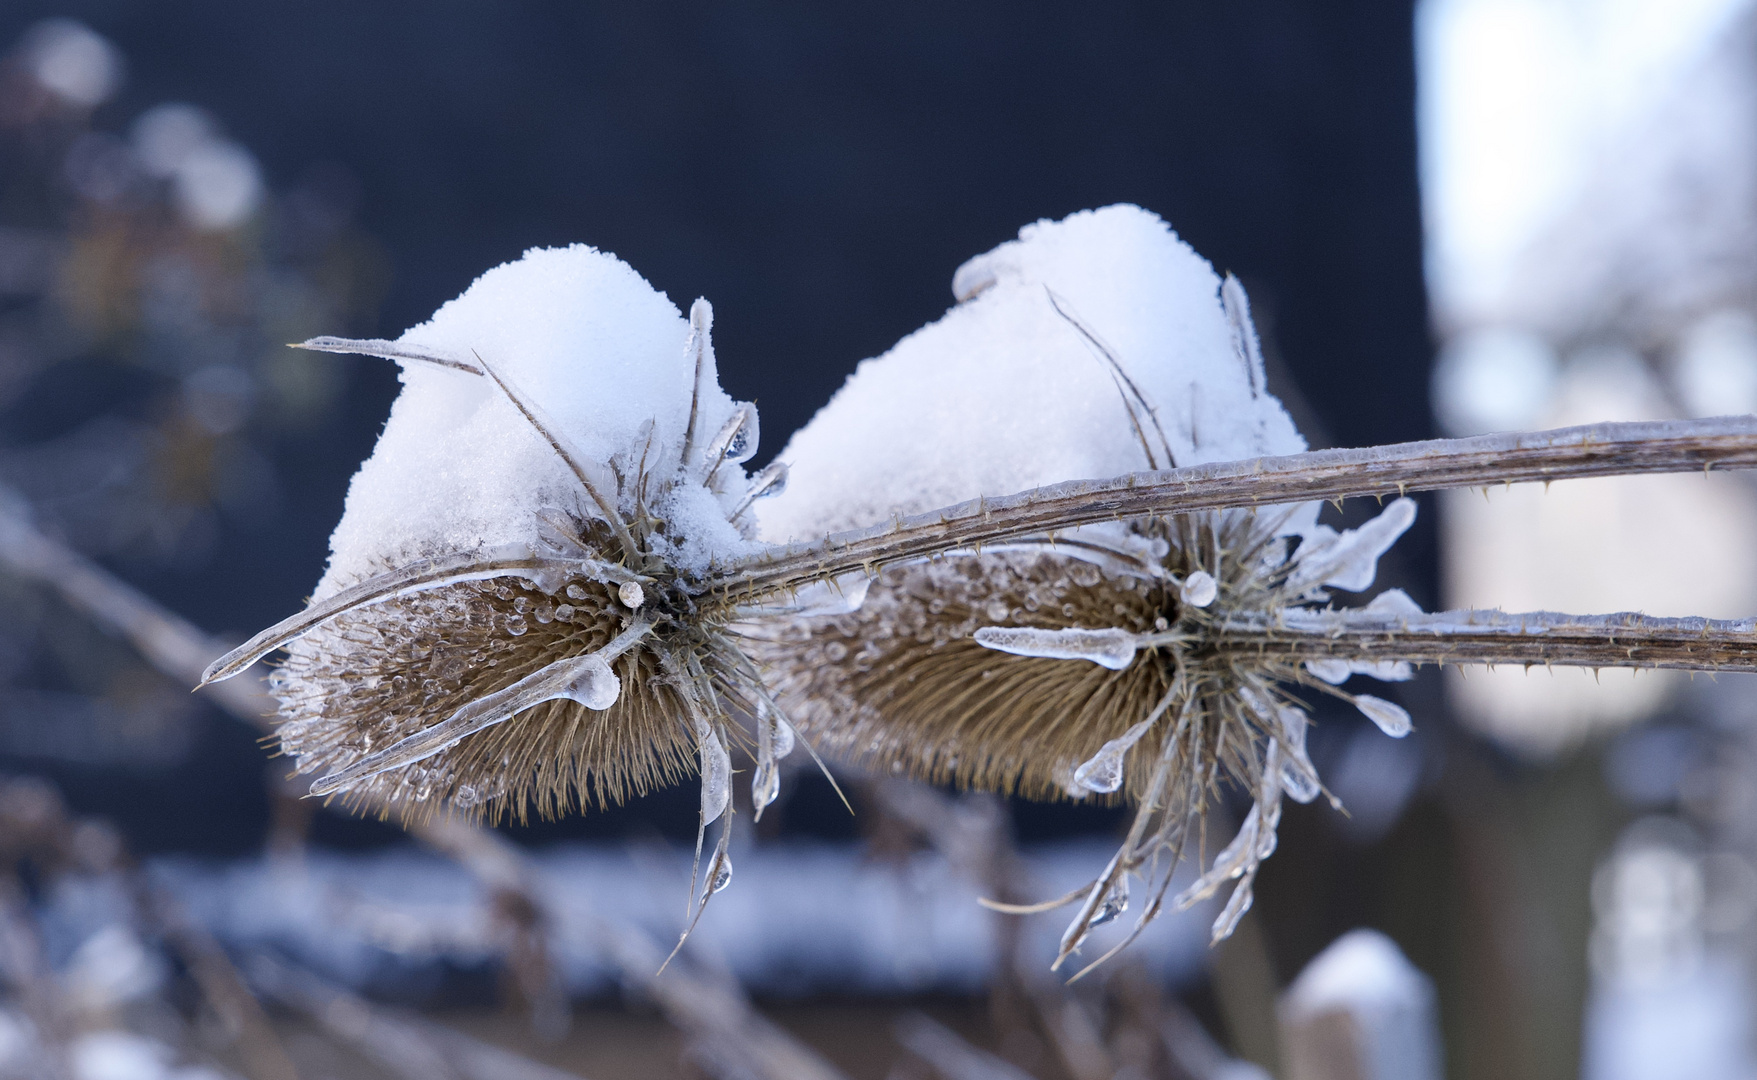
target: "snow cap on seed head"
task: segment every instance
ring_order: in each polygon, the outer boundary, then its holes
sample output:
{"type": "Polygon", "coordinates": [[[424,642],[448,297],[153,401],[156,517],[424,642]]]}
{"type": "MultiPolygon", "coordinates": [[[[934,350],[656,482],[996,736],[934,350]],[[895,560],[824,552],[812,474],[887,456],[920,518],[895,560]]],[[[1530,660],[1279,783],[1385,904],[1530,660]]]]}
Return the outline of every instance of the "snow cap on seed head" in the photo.
{"type": "MultiPolygon", "coordinates": [[[[617,257],[583,245],[527,251],[521,259],[491,269],[426,322],[408,330],[398,342],[466,359],[478,354],[538,404],[587,461],[602,467],[618,459],[631,482],[651,431],[646,470],[667,478],[679,467],[696,375],[688,322],[672,302],[617,257]]],[[[539,507],[600,517],[563,461],[488,377],[416,361],[403,361],[401,391],[374,452],[351,481],[344,517],[332,535],[330,565],[317,591],[319,598],[361,577],[429,555],[536,542],[539,507]]],[[[673,515],[692,549],[671,553],[673,565],[698,565],[744,544],[711,493],[698,484],[679,484],[673,515]]],[[[736,404],[720,389],[710,349],[704,363],[697,431],[709,440],[732,415],[736,404]]]]}
{"type": "Polygon", "coordinates": [[[982,496],[1000,496],[1059,481],[1110,477],[1150,467],[1113,372],[1060,309],[1101,339],[1156,413],[1157,428],[1143,410],[1136,410],[1163,469],[1160,429],[1178,466],[1300,452],[1306,447],[1286,412],[1267,390],[1253,330],[1228,316],[1221,277],[1158,216],[1133,205],[1116,205],[1026,226],[1019,237],[963,264],[952,282],[959,303],[938,321],[910,335],[880,358],[863,362],[847,383],[779,455],[790,467],[788,489],[763,508],[763,534],[773,540],[804,539],[982,496]]]}

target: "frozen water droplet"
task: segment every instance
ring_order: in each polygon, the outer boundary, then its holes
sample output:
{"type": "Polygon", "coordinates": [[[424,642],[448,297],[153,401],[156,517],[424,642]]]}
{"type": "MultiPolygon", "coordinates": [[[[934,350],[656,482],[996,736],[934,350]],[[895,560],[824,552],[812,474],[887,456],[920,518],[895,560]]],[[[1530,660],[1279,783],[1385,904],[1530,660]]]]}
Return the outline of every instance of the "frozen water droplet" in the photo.
{"type": "Polygon", "coordinates": [[[777,763],[772,758],[759,761],[753,774],[751,791],[754,815],[759,816],[762,810],[776,799],[779,792],[779,769],[777,763]]]}
{"type": "Polygon", "coordinates": [[[1095,755],[1075,769],[1073,775],[1074,782],[1087,790],[1102,793],[1112,792],[1120,788],[1124,775],[1124,755],[1149,731],[1155,717],[1151,717],[1134,725],[1118,738],[1107,741],[1095,755]]]}
{"type": "Polygon", "coordinates": [[[571,605],[563,604],[554,609],[554,614],[555,618],[562,621],[566,621],[571,619],[575,613],[575,608],[571,605]]]}
{"type": "Polygon", "coordinates": [[[1419,615],[1424,613],[1421,608],[1403,589],[1393,588],[1382,592],[1366,605],[1364,611],[1394,615],[1419,615]]]}
{"type": "Polygon", "coordinates": [[[1345,660],[1322,658],[1306,660],[1305,666],[1309,673],[1321,680],[1332,685],[1339,685],[1347,680],[1352,673],[1350,665],[1345,660]]]}
{"type": "Polygon", "coordinates": [[[1402,707],[1384,699],[1375,696],[1362,694],[1354,696],[1354,703],[1359,711],[1373,721],[1387,735],[1398,738],[1406,736],[1413,728],[1409,713],[1402,707]]]}
{"type": "Polygon", "coordinates": [[[982,646],[999,651],[1038,658],[1087,660],[1113,670],[1123,670],[1133,662],[1137,649],[1136,636],[1124,630],[1112,628],[1096,630],[1077,628],[1054,630],[1031,628],[1007,628],[990,626],[977,630],[973,638],[982,646]]]}
{"type": "Polygon", "coordinates": [[[782,494],[786,488],[789,476],[789,468],[785,462],[773,462],[759,473],[752,481],[748,497],[752,499],[773,497],[782,494]]]}
{"type": "Polygon", "coordinates": [[[1321,785],[1314,768],[1303,755],[1290,755],[1282,762],[1281,779],[1282,787],[1288,796],[1301,803],[1311,803],[1321,792],[1321,785]]]}
{"type": "Polygon", "coordinates": [[[588,598],[587,590],[581,585],[575,583],[569,584],[566,588],[566,595],[572,599],[582,601],[588,598]]]}
{"type": "Polygon", "coordinates": [[[1075,584],[1088,588],[1096,585],[1102,580],[1102,573],[1098,567],[1086,562],[1076,562],[1069,569],[1068,574],[1075,584]]]}
{"type": "Polygon", "coordinates": [[[1115,882],[1094,914],[1089,925],[1094,927],[1113,921],[1128,910],[1130,899],[1130,893],[1127,876],[1123,874],[1115,882]]]}
{"type": "Polygon", "coordinates": [[[771,736],[773,743],[773,753],[776,759],[784,759],[794,750],[796,743],[795,733],[789,724],[783,720],[776,718],[771,736]]]}
{"type": "Polygon", "coordinates": [[[634,581],[628,581],[623,583],[618,587],[617,594],[618,598],[622,604],[632,610],[640,608],[644,602],[644,591],[639,583],[634,581]]]}
{"type": "Polygon", "coordinates": [[[751,403],[739,403],[738,408],[742,416],[742,421],[732,434],[726,446],[725,457],[729,460],[739,463],[746,461],[756,453],[759,440],[759,427],[757,410],[751,403]]]}
{"type": "Polygon", "coordinates": [[[1235,888],[1225,907],[1212,926],[1212,941],[1217,942],[1231,936],[1244,916],[1249,911],[1253,901],[1253,875],[1243,878],[1235,888]]]}
{"type": "Polygon", "coordinates": [[[1377,517],[1357,528],[1302,546],[1296,555],[1297,567],[1289,579],[1289,588],[1297,594],[1320,584],[1352,591],[1362,591],[1370,587],[1376,575],[1377,561],[1414,522],[1417,507],[1412,499],[1400,498],[1389,504],[1377,517]]]}
{"type": "Polygon", "coordinates": [[[998,622],[1006,619],[1011,610],[1009,605],[1004,600],[996,599],[988,602],[985,608],[985,612],[989,619],[998,622]]]}
{"type": "Polygon", "coordinates": [[[718,858],[718,865],[707,891],[710,894],[722,891],[729,885],[733,872],[732,863],[729,855],[723,854],[718,858]]]}
{"type": "Polygon", "coordinates": [[[717,820],[725,810],[730,800],[730,762],[728,753],[716,734],[710,732],[700,739],[699,753],[701,774],[701,810],[703,827],[717,820]]]}
{"type": "Polygon", "coordinates": [[[506,632],[515,637],[524,635],[528,629],[528,625],[523,617],[515,614],[507,618],[504,625],[506,632]]]}
{"type": "Polygon", "coordinates": [[[589,655],[576,660],[575,669],[569,672],[567,680],[560,686],[558,696],[573,700],[591,709],[602,711],[611,707],[618,699],[621,687],[620,680],[607,662],[596,655],[589,655]]]}
{"type": "Polygon", "coordinates": [[[555,615],[555,608],[546,603],[543,603],[536,606],[532,613],[538,623],[545,624],[551,623],[554,619],[555,615]]]}
{"type": "Polygon", "coordinates": [[[1179,596],[1184,603],[1197,608],[1203,608],[1213,603],[1218,596],[1218,585],[1216,579],[1206,571],[1198,570],[1188,575],[1179,589],[1179,596]]]}
{"type": "Polygon", "coordinates": [[[1101,793],[1115,792],[1121,785],[1124,774],[1124,757],[1126,749],[1112,749],[1108,743],[1105,748],[1077,768],[1074,775],[1075,782],[1090,791],[1101,793]]]}

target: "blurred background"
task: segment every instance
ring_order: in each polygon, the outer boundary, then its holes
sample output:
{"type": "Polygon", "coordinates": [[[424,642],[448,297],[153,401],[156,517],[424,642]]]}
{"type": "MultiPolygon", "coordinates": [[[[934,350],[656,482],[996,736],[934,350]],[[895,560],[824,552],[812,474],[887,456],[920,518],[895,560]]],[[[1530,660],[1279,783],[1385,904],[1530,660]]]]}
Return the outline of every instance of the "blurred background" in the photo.
{"type": "MultiPolygon", "coordinates": [[[[284,348],[315,334],[393,337],[527,246],[585,242],[617,253],[680,305],[710,297],[724,385],[763,411],[765,463],[855,367],[949,307],[952,270],[1037,219],[1122,200],[1148,206],[1249,289],[1277,391],[1314,446],[1350,446],[1580,422],[1757,412],[1757,8],[1748,0],[1461,0],[1050,5],[892,4],[879,14],[804,5],[360,4],[8,0],[0,30],[0,1076],[141,1080],[708,1076],[928,1078],[1757,1077],[1757,697],[1746,677],[1451,671],[1387,689],[1415,714],[1417,734],[1393,743],[1351,712],[1318,707],[1311,756],[1349,811],[1291,806],[1240,933],[1211,950],[1203,911],[1165,918],[1120,961],[1072,988],[1044,970],[1061,922],[984,913],[977,895],[1056,896],[1107,860],[1123,818],[1103,809],[1017,804],[843,773],[856,814],[811,770],[791,775],[678,964],[652,976],[682,925],[697,794],[678,788],[607,813],[486,833],[438,825],[416,836],[300,801],[260,743],[251,691],[191,697],[189,665],[297,610],[320,573],[345,490],[397,390],[390,364],[284,348]]],[[[1740,475],[1596,481],[1433,498],[1379,575],[1423,604],[1744,617],[1757,612],[1757,490],[1740,475]]]]}

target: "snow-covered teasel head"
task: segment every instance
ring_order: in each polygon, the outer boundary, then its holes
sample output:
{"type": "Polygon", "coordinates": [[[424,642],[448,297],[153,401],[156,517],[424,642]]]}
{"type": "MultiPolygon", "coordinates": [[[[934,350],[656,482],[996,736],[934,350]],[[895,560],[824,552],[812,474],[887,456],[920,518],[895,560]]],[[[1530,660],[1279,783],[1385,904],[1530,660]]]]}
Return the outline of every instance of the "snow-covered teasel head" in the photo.
{"type": "MultiPolygon", "coordinates": [[[[577,246],[533,252],[483,275],[465,293],[395,341],[313,340],[308,347],[385,356],[401,362],[403,388],[375,450],[352,483],[326,572],[307,611],[263,633],[210,668],[208,679],[229,677],[277,647],[288,650],[270,685],[281,703],[280,742],[301,772],[319,774],[311,790],[383,811],[448,807],[495,819],[614,802],[700,768],[704,828],[727,807],[729,707],[755,712],[763,693],[754,669],[723,631],[732,609],[701,593],[711,566],[752,550],[751,500],[781,485],[776,469],[751,480],[741,464],[756,450],[756,409],[731,400],[717,385],[709,305],[698,300],[687,318],[629,267],[608,254],[577,246]]],[[[727,871],[723,834],[709,877],[727,871]]]]}
{"type": "MultiPolygon", "coordinates": [[[[1142,806],[1135,830],[1110,868],[1085,892],[1063,956],[1127,903],[1127,879],[1160,853],[1160,896],[1188,831],[1226,777],[1257,797],[1240,836],[1176,904],[1187,907],[1229,883],[1235,891],[1214,931],[1224,937],[1248,906],[1256,864],[1272,850],[1283,794],[1310,801],[1321,789],[1304,747],[1305,715],[1287,686],[1316,686],[1350,698],[1384,726],[1400,711],[1389,701],[1337,691],[1293,661],[1228,648],[1230,622],[1325,602],[1327,587],[1370,588],[1378,558],[1412,521],[1414,503],[1400,499],[1363,528],[1340,534],[1317,523],[1317,503],[1106,522],[883,569],[858,610],[826,618],[799,618],[771,629],[765,657],[788,713],[817,744],[886,769],[1037,797],[1130,798],[1142,806]]],[[[775,540],[859,527],[977,497],[998,497],[1056,482],[1301,452],[1306,446],[1268,386],[1243,287],[1220,276],[1157,217],[1134,206],[1116,206],[1026,227],[1017,239],[965,264],[953,279],[959,305],[860,370],[780,455],[792,467],[790,487],[764,514],[762,528],[775,540]]],[[[1337,663],[1343,679],[1357,670],[1404,678],[1408,669],[1337,663]]]]}

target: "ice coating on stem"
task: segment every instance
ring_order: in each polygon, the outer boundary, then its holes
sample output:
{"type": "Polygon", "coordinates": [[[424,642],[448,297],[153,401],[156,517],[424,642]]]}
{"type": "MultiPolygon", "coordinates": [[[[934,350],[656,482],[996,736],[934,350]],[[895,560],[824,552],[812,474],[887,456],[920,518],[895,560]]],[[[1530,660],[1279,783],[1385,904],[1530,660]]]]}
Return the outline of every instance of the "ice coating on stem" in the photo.
{"type": "MultiPolygon", "coordinates": [[[[624,263],[607,253],[577,244],[569,248],[537,249],[482,275],[467,291],[397,340],[399,345],[465,359],[478,355],[540,407],[589,464],[610,476],[609,462],[620,460],[632,467],[645,452],[649,471],[668,476],[679,467],[695,386],[695,356],[687,348],[692,328],[675,306],[624,263]]],[[[320,598],[353,581],[437,552],[461,552],[508,544],[535,545],[539,540],[539,508],[558,507],[590,517],[600,516],[565,463],[487,376],[411,359],[401,362],[402,388],[378,444],[351,484],[344,517],[332,536],[330,565],[315,594],[320,598]]],[[[690,547],[671,556],[703,565],[716,554],[744,549],[717,496],[697,485],[679,485],[675,515],[691,527],[690,547]]],[[[711,349],[705,354],[698,428],[713,434],[743,409],[719,389],[711,349]]],[[[754,450],[754,414],[746,444],[754,450]]],[[[719,467],[743,472],[733,459],[719,467]]]]}
{"type": "Polygon", "coordinates": [[[1077,628],[1056,630],[1008,627],[983,627],[974,632],[975,641],[986,648],[1018,655],[1043,658],[1087,660],[1113,670],[1123,670],[1131,664],[1138,649],[1137,636],[1124,630],[1110,628],[1094,630],[1077,628]]]}
{"type": "Polygon", "coordinates": [[[730,758],[727,750],[717,734],[703,724],[698,726],[699,757],[701,776],[701,824],[703,828],[717,820],[729,805],[731,769],[730,758]]]}
{"type": "Polygon", "coordinates": [[[779,455],[791,465],[788,490],[763,508],[763,535],[780,541],[875,523],[984,495],[1004,495],[1063,480],[1114,476],[1150,466],[1109,366],[1056,305],[1100,336],[1148,401],[1150,442],[1161,457],[1155,418],[1179,465],[1299,452],[1306,447],[1286,413],[1261,385],[1260,374],[1235,346],[1235,322],[1221,302],[1221,278],[1162,219],[1136,206],[1118,205],[1025,226],[1018,238],[966,263],[954,280],[963,302],[877,359],[868,361],[779,455]]]}

